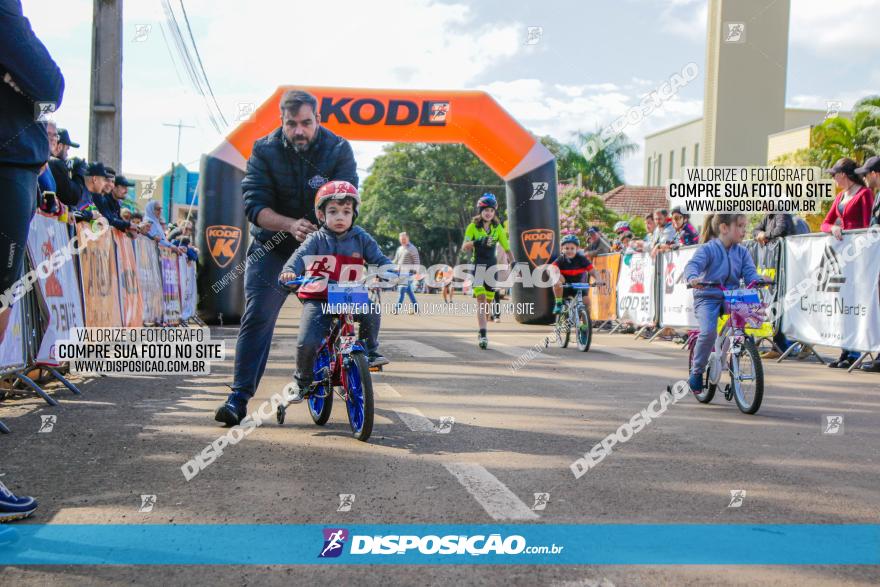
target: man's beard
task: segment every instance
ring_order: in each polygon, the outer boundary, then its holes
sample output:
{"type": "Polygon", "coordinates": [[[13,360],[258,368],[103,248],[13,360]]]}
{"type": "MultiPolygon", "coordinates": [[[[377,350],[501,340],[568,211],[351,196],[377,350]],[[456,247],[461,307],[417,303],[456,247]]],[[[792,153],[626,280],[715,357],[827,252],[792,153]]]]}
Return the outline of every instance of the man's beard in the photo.
{"type": "Polygon", "coordinates": [[[317,137],[317,134],[310,139],[305,141],[299,141],[295,139],[290,142],[295,152],[302,153],[308,151],[314,143],[317,137]]]}

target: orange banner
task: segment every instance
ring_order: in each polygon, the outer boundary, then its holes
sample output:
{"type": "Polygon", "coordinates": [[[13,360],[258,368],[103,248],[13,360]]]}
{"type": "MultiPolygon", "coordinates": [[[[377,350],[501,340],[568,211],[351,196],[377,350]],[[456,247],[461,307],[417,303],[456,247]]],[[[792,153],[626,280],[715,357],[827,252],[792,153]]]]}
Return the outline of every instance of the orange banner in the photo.
{"type": "MultiPolygon", "coordinates": [[[[466,145],[503,179],[522,164],[535,146],[541,144],[484,91],[442,91],[341,88],[304,86],[295,88],[307,91],[316,97],[322,125],[349,140],[440,143],[460,143],[466,145]]],[[[279,104],[282,94],[293,87],[279,87],[248,119],[227,136],[227,140],[244,159],[248,158],[255,141],[281,126],[279,104]]]]}
{"type": "Polygon", "coordinates": [[[122,319],[123,325],[129,327],[140,327],[144,326],[143,315],[143,303],[138,280],[138,269],[133,242],[132,238],[115,229],[112,231],[116,252],[122,319]]]}
{"type": "Polygon", "coordinates": [[[599,255],[593,259],[593,264],[602,281],[606,284],[604,286],[589,289],[591,318],[594,322],[616,319],[617,297],[617,282],[621,259],[621,255],[617,253],[608,255],[599,255]]]}
{"type": "Polygon", "coordinates": [[[85,326],[92,327],[122,326],[119,303],[119,294],[113,238],[108,227],[96,238],[84,237],[84,232],[90,230],[88,223],[80,222],[75,226],[81,249],[79,257],[84,309],[85,326]]]}

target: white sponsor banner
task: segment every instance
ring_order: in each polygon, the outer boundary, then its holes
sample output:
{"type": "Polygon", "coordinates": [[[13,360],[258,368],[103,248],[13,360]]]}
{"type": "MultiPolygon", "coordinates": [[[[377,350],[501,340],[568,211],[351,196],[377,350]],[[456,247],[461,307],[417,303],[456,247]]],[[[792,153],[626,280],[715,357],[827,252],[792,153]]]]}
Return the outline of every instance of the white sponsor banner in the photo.
{"type": "Polygon", "coordinates": [[[39,294],[47,312],[46,329],[37,356],[37,362],[57,367],[64,361],[59,361],[55,354],[55,347],[58,340],[67,338],[70,328],[84,327],[84,322],[79,283],[74,262],[68,248],[70,241],[67,225],[52,217],[44,216],[38,213],[32,219],[28,236],[27,246],[33,266],[37,268],[39,294]],[[68,255],[61,256],[62,251],[68,255]]]}
{"type": "Polygon", "coordinates": [[[877,351],[880,347],[880,298],[878,294],[878,277],[880,273],[880,241],[863,232],[845,234],[842,242],[830,237],[790,237],[785,239],[785,302],[782,317],[783,333],[788,337],[811,344],[821,344],[856,351],[877,351]]]}
{"type": "Polygon", "coordinates": [[[21,303],[17,301],[10,307],[0,311],[0,372],[23,367],[25,363],[25,358],[23,332],[22,308],[21,303]]]}
{"type": "Polygon", "coordinates": [[[181,320],[189,320],[195,314],[196,298],[196,286],[195,263],[186,259],[186,255],[181,255],[178,259],[178,263],[180,280],[181,302],[181,320]]]}
{"type": "Polygon", "coordinates": [[[654,286],[655,264],[648,253],[635,253],[622,256],[617,286],[618,296],[617,301],[618,319],[622,321],[630,321],[640,325],[653,322],[655,317],[655,305],[654,286]]]}
{"type": "Polygon", "coordinates": [[[161,324],[163,320],[163,285],[157,245],[151,240],[145,237],[139,236],[135,241],[135,250],[138,268],[138,274],[140,289],[144,303],[144,313],[143,320],[145,324],[161,324]]]}
{"type": "Polygon", "coordinates": [[[687,288],[687,282],[685,276],[685,266],[692,258],[699,247],[691,246],[663,253],[659,258],[660,286],[660,321],[662,326],[699,328],[694,312],[693,290],[687,288]]]}

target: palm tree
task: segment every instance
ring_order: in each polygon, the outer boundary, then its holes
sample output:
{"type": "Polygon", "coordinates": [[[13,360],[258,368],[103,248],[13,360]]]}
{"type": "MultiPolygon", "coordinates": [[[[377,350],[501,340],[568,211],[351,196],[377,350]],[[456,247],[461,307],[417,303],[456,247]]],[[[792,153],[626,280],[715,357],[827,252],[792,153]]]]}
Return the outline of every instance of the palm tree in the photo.
{"type": "Polygon", "coordinates": [[[851,119],[840,117],[829,118],[815,128],[813,135],[813,146],[820,164],[824,167],[831,167],[839,158],[848,157],[860,162],[871,156],[880,154],[880,96],[871,96],[856,102],[851,119]]]}
{"type": "Polygon", "coordinates": [[[559,177],[568,178],[582,176],[584,187],[598,193],[605,193],[624,183],[623,172],[621,164],[622,158],[634,154],[638,149],[638,145],[630,141],[626,135],[621,133],[608,140],[603,138],[602,129],[595,132],[576,132],[573,144],[565,145],[557,159],[559,177]]]}

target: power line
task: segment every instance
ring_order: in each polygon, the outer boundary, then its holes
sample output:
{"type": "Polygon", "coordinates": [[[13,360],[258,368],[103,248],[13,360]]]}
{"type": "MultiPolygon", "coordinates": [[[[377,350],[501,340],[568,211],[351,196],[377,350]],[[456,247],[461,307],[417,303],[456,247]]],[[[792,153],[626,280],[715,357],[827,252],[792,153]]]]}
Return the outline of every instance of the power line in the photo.
{"type": "Polygon", "coordinates": [[[199,66],[204,80],[212,99],[225,126],[229,124],[226,120],[218,104],[207,76],[193,35],[184,5],[183,0],[179,0],[179,2],[184,19],[199,66]]]}

